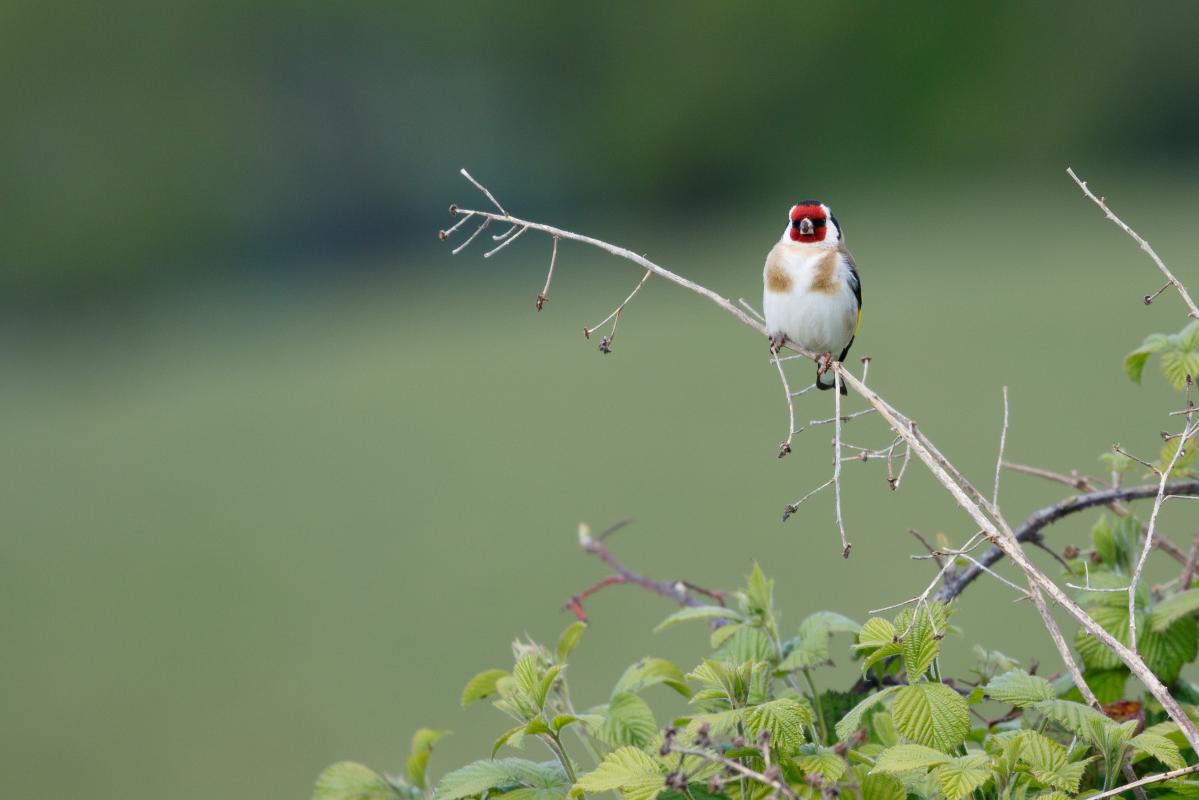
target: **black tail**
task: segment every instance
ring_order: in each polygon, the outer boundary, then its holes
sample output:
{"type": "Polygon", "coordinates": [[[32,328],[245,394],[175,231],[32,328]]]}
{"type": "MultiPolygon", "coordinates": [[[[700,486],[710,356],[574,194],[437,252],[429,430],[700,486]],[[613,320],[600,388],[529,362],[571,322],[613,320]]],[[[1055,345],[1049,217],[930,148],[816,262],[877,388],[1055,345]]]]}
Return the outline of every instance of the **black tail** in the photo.
{"type": "MultiPolygon", "coordinates": [[[[822,377],[818,372],[816,380],[816,385],[819,390],[829,390],[835,388],[835,379],[827,372],[822,377]],[[830,383],[823,383],[820,379],[826,376],[830,383]]],[[[853,337],[846,346],[837,359],[837,362],[843,363],[853,343],[853,337]]],[[[845,397],[848,393],[843,382],[840,387],[840,394],[845,397]]]]}

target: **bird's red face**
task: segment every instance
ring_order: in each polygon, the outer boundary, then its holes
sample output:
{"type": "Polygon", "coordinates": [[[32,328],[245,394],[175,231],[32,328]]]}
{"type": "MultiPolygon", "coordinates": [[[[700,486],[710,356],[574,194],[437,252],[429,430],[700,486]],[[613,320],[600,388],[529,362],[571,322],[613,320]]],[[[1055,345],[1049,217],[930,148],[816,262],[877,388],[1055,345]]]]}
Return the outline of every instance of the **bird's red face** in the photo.
{"type": "Polygon", "coordinates": [[[824,241],[827,230],[827,212],[825,206],[818,201],[802,201],[792,207],[790,211],[790,219],[789,236],[792,241],[804,243],[814,243],[824,241]]]}

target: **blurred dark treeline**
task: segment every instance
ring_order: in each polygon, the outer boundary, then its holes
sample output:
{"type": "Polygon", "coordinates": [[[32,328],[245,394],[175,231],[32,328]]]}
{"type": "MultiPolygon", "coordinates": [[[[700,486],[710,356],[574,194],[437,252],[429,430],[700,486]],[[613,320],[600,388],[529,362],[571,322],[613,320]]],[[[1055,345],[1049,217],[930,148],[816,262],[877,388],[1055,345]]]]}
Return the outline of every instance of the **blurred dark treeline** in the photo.
{"type": "Polygon", "coordinates": [[[51,302],[93,293],[241,273],[325,274],[374,253],[403,253],[442,224],[445,201],[463,194],[454,171],[467,164],[523,210],[577,207],[594,214],[700,216],[765,191],[781,195],[858,180],[890,185],[1037,169],[1059,170],[1072,159],[1097,158],[1132,169],[1191,168],[1199,151],[1199,6],[1193,3],[858,3],[850,14],[829,3],[454,3],[123,0],[72,4],[9,0],[0,7],[0,273],[6,302],[51,302]]]}

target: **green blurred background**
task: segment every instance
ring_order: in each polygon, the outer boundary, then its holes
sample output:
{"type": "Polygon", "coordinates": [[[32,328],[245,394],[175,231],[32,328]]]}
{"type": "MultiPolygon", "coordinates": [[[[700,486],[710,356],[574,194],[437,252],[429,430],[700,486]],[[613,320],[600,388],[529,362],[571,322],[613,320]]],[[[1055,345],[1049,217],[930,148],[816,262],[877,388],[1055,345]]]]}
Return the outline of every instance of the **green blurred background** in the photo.
{"type": "MultiPolygon", "coordinates": [[[[822,481],[830,465],[826,431],[804,433],[788,460],[775,459],[786,410],[762,341],[702,299],[652,280],[625,313],[611,356],[578,334],[608,313],[640,276],[632,265],[564,244],[549,304],[534,314],[550,244],[532,234],[487,262],[476,248],[455,258],[435,239],[449,202],[482,203],[456,172],[465,165],[514,212],[619,242],[732,297],[759,298],[761,263],[795,198],[820,196],[835,208],[864,274],[866,313],[855,355],[873,355],[872,381],[981,483],[990,482],[1004,383],[1012,390],[1011,458],[1052,468],[1093,470],[1113,440],[1150,455],[1174,398],[1156,373],[1139,389],[1122,377],[1119,358],[1148,332],[1182,327],[1177,299],[1140,304],[1159,279],[1140,251],[1086,203],[1063,172],[1072,164],[1189,279],[1199,174],[1199,10],[1193,3],[817,4],[137,2],[63,4],[9,0],[0,5],[0,436],[4,524],[0,532],[0,760],[5,796],[304,798],[321,767],[343,757],[398,771],[413,727],[453,728],[433,760],[433,773],[483,753],[504,722],[490,709],[457,709],[458,689],[476,670],[505,664],[513,636],[551,638],[570,620],[561,603],[604,571],[576,550],[576,525],[637,518],[611,545],[645,572],[731,588],[758,558],[776,578],[790,624],[825,606],[856,616],[919,591],[931,576],[906,529],[969,536],[967,521],[916,466],[895,495],[874,465],[847,465],[844,508],[855,555],[840,559],[827,495],[781,525],[782,507],[822,481]]],[[[593,623],[571,671],[581,703],[600,702],[622,666],[648,651],[691,662],[706,640],[701,629],[649,633],[669,604],[619,587],[590,602],[593,623]]],[[[959,670],[975,642],[1058,667],[1030,609],[981,582],[960,611],[959,670]]],[[[1001,503],[1014,520],[1062,494],[1027,478],[1007,476],[1001,503]]],[[[1194,515],[1172,508],[1163,528],[1180,541],[1194,529],[1194,515]]],[[[1053,529],[1054,543],[1082,543],[1092,516],[1053,529]]],[[[885,441],[878,420],[851,424],[855,444],[885,441]]],[[[801,418],[829,416],[831,396],[801,399],[801,418]]],[[[826,685],[848,684],[853,673],[844,656],[826,685]]]]}

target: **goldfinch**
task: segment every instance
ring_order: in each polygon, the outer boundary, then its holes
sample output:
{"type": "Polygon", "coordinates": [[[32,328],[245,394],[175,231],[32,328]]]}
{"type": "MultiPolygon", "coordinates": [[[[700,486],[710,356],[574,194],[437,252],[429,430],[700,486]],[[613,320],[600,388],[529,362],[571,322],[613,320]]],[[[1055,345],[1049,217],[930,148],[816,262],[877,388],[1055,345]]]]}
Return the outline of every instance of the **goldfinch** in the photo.
{"type": "Polygon", "coordinates": [[[765,262],[763,312],[772,352],[776,353],[788,341],[803,349],[820,354],[815,385],[822,390],[833,389],[835,384],[831,379],[821,380],[833,363],[832,353],[840,352],[835,361],[844,361],[860,326],[862,301],[861,281],[854,260],[844,245],[842,231],[827,205],[819,201],[805,199],[790,208],[787,225],[780,239],[770,251],[765,262]]]}

